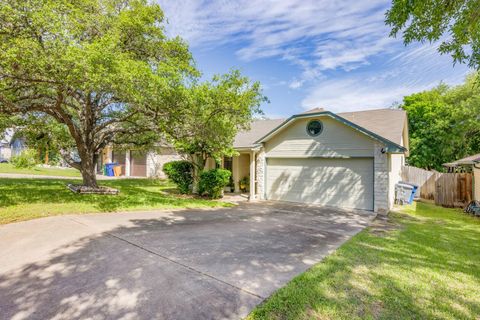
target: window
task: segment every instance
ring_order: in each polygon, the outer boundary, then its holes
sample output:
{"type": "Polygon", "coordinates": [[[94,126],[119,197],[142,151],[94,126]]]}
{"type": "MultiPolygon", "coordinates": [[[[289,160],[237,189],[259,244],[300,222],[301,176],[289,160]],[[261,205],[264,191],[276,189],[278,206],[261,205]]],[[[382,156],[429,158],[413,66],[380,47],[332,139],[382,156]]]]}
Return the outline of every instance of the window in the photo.
{"type": "Polygon", "coordinates": [[[233,158],[231,157],[224,157],[224,169],[229,170],[231,173],[232,171],[233,158]]]}
{"type": "Polygon", "coordinates": [[[321,121],[317,120],[311,120],[307,125],[307,132],[310,136],[314,137],[320,135],[323,130],[323,124],[321,121]]]}

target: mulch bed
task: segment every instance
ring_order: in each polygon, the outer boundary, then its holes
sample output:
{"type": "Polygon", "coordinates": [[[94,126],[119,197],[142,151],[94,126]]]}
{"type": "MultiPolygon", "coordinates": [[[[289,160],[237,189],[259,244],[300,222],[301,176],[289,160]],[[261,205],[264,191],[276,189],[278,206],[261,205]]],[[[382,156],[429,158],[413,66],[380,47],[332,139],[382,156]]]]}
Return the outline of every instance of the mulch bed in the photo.
{"type": "Polygon", "coordinates": [[[70,190],[75,193],[82,194],[92,194],[113,195],[117,195],[119,192],[119,190],[114,188],[106,187],[100,187],[94,188],[82,185],[68,184],[67,187],[70,190]]]}

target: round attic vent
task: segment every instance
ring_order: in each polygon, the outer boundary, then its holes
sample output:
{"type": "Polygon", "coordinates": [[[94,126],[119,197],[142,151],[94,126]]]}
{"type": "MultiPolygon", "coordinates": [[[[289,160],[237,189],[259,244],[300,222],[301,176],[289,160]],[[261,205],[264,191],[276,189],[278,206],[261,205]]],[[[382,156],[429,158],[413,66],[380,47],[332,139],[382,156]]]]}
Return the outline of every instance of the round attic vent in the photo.
{"type": "Polygon", "coordinates": [[[323,130],[323,124],[321,121],[317,120],[311,120],[307,125],[307,134],[313,137],[317,136],[321,134],[323,130]]]}

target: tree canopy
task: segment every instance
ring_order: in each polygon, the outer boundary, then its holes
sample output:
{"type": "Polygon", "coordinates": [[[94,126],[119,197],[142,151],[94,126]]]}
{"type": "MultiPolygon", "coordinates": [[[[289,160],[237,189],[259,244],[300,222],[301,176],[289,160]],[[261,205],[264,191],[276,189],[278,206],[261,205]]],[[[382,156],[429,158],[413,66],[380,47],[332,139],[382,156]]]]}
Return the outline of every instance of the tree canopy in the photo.
{"type": "Polygon", "coordinates": [[[392,27],[391,34],[393,37],[401,32],[405,44],[409,44],[416,41],[422,42],[426,41],[433,42],[440,40],[439,53],[449,53],[453,58],[454,62],[462,63],[466,63],[472,68],[480,71],[480,0],[451,0],[447,1],[427,0],[416,1],[400,0],[392,0],[392,8],[386,12],[386,24],[392,27]]]}
{"type": "Polygon", "coordinates": [[[249,129],[252,117],[261,113],[260,104],[268,100],[263,96],[259,82],[252,83],[248,78],[242,76],[238,70],[234,70],[227,74],[216,76],[210,81],[198,84],[192,87],[188,97],[187,109],[182,115],[182,119],[175,119],[166,123],[164,130],[178,152],[188,156],[190,161],[195,167],[197,173],[204,169],[207,158],[213,158],[218,162],[224,156],[231,156],[235,154],[233,147],[234,139],[238,131],[249,129]]]}
{"type": "Polygon", "coordinates": [[[478,75],[473,74],[468,76],[464,84],[453,87],[442,84],[430,90],[404,97],[403,103],[399,106],[407,112],[409,124],[410,142],[410,155],[408,159],[409,164],[418,167],[429,169],[443,170],[442,164],[456,160],[480,152],[480,88],[477,84],[478,75]]]}
{"type": "MultiPolygon", "coordinates": [[[[61,124],[70,137],[81,160],[78,162],[69,157],[69,150],[64,150],[63,155],[70,164],[81,171],[85,185],[96,186],[95,165],[100,150],[110,144],[146,145],[155,143],[170,126],[186,127],[186,119],[192,124],[191,116],[204,120],[212,104],[243,113],[237,106],[242,105],[248,112],[234,118],[244,120],[242,127],[257,105],[258,85],[244,89],[246,79],[235,73],[225,76],[231,83],[230,89],[221,80],[203,84],[199,82],[200,73],[196,68],[187,44],[179,38],[168,38],[163,29],[164,15],[159,5],[143,0],[11,0],[0,4],[0,113],[20,116],[27,120],[29,116],[41,118],[47,117],[61,124]],[[250,91],[254,97],[250,101],[244,102],[250,91]]],[[[225,118],[216,118],[218,111],[209,115],[218,125],[209,129],[220,128],[225,118]]],[[[184,137],[174,134],[172,138],[184,137]]],[[[35,124],[33,120],[24,124],[35,124]]]]}

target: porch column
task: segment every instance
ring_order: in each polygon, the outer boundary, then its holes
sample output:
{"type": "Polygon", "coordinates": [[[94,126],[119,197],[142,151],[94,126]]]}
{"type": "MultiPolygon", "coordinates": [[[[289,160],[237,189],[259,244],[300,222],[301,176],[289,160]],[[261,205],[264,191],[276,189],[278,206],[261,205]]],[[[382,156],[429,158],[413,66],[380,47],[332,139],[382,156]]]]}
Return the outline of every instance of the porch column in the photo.
{"type": "Polygon", "coordinates": [[[125,153],[125,176],[130,176],[131,174],[131,167],[130,163],[131,155],[131,151],[129,150],[128,149],[125,153]]]}
{"type": "Polygon", "coordinates": [[[113,161],[113,151],[111,147],[109,146],[107,147],[106,148],[106,156],[105,163],[112,163],[113,161]]]}
{"type": "Polygon", "coordinates": [[[239,176],[239,157],[240,155],[236,156],[233,156],[232,167],[232,177],[234,184],[234,192],[240,192],[239,181],[240,177],[239,176]]]}
{"type": "Polygon", "coordinates": [[[255,167],[255,151],[251,151],[250,154],[250,194],[249,199],[250,201],[254,201],[255,199],[255,176],[256,172],[255,167]]]}

